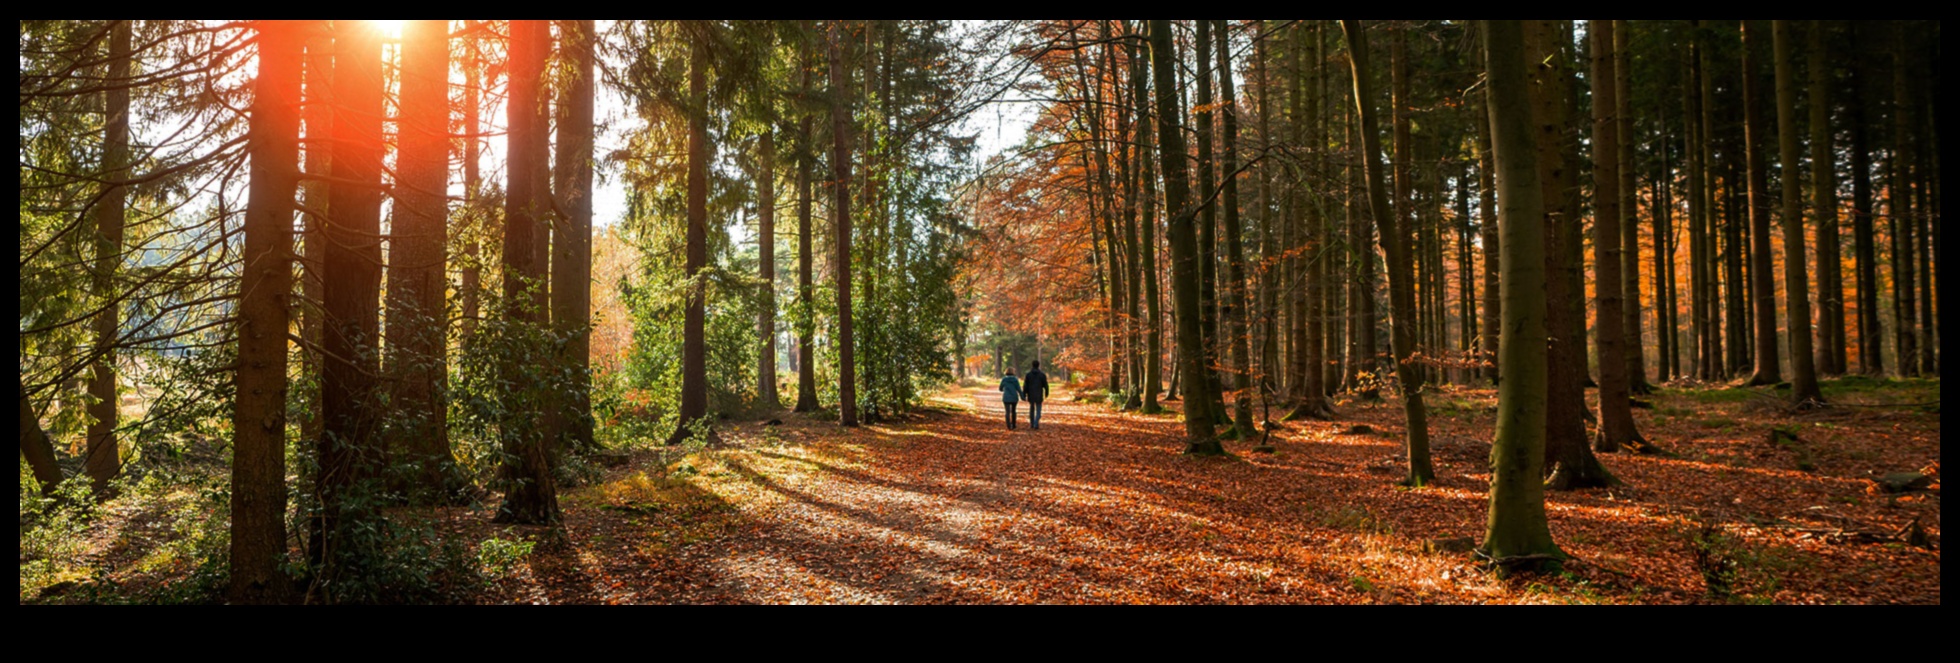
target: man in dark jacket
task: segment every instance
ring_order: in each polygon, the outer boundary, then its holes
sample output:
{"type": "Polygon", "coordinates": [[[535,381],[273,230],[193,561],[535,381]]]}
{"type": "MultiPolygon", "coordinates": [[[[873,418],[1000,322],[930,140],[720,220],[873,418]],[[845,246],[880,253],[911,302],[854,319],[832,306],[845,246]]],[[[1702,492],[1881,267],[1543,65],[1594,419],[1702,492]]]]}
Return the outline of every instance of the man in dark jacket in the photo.
{"type": "Polygon", "coordinates": [[[1046,375],[1040,370],[1040,361],[1032,362],[1032,368],[1025,377],[1022,389],[1024,396],[1029,403],[1029,419],[1033,430],[1039,430],[1043,402],[1049,391],[1046,375]]]}

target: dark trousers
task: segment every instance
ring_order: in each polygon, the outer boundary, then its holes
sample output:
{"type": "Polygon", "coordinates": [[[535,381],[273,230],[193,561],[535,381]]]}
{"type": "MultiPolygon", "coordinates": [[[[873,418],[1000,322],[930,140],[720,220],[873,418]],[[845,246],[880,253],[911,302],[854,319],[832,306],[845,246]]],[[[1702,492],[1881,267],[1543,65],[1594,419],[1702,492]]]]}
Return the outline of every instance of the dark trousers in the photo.
{"type": "Polygon", "coordinates": [[[1007,426],[1010,430],[1016,428],[1016,414],[1017,402],[1011,401],[1005,401],[1004,406],[1007,426]]]}
{"type": "Polygon", "coordinates": [[[1032,429],[1039,429],[1042,410],[1042,400],[1032,399],[1028,401],[1029,405],[1028,412],[1032,429]]]}

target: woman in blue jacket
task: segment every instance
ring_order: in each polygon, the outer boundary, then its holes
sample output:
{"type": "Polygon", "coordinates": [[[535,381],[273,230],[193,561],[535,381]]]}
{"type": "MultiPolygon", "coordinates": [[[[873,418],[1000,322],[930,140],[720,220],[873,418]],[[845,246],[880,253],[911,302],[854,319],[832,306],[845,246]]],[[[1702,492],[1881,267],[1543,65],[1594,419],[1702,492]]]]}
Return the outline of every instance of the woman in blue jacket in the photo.
{"type": "Polygon", "coordinates": [[[1006,371],[999,385],[999,392],[1001,390],[1007,426],[1010,430],[1016,429],[1016,409],[1021,396],[1021,385],[1015,374],[1015,370],[1010,367],[1006,371]]]}

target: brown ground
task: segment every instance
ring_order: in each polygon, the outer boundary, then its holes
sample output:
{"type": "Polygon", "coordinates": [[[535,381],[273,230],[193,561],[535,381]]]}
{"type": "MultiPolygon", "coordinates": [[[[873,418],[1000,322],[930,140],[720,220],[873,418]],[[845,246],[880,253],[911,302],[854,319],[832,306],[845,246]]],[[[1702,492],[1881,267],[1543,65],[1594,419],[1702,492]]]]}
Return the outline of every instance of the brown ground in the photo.
{"type": "MultiPolygon", "coordinates": [[[[779,428],[737,423],[720,446],[662,465],[658,453],[641,453],[601,484],[567,493],[565,536],[497,580],[482,600],[557,603],[1682,603],[1686,602],[1941,603],[1939,490],[1896,496],[1875,493],[1868,476],[1937,467],[1940,455],[1937,381],[1912,393],[1851,391],[1831,395],[1845,405],[1816,414],[1790,415],[1764,390],[1670,391],[1636,414],[1643,431],[1675,457],[1612,455],[1604,460],[1626,486],[1553,494],[1548,503],[1553,534],[1575,561],[1563,573],[1497,578],[1464,553],[1423,551],[1428,540],[1481,536],[1494,392],[1445,390],[1430,397],[1438,486],[1412,490],[1392,485],[1401,475],[1399,406],[1343,403],[1336,422],[1301,422],[1275,435],[1278,454],[1250,454],[1251,443],[1227,443],[1232,459],[1182,457],[1181,428],[1174,417],[1119,414],[1057,394],[1041,430],[1006,431],[992,390],[954,390],[935,400],[942,410],[895,423],[848,430],[788,414],[779,428]],[[1915,518],[1931,538],[1931,549],[1890,538],[1915,518]],[[1771,443],[1772,424],[1795,431],[1799,442],[1771,443]],[[1373,434],[1339,434],[1357,422],[1373,427],[1373,434]],[[1882,405],[1929,394],[1932,404],[1882,405]],[[1710,593],[1710,579],[1732,586],[1727,596],[1710,593]]],[[[488,525],[485,513],[455,510],[445,519],[456,536],[536,538],[540,532],[488,525]]]]}

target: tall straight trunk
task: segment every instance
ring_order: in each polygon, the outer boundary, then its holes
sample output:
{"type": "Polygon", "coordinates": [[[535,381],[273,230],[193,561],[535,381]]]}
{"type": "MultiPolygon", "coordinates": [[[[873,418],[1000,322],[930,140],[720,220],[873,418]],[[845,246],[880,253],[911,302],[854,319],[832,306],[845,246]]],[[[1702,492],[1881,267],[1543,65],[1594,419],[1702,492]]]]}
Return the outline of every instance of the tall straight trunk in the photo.
{"type": "Polygon", "coordinates": [[[1612,484],[1613,479],[1592,453],[1585,426],[1587,411],[1584,387],[1587,379],[1584,331],[1584,289],[1581,281],[1583,228],[1578,202],[1570,192],[1577,190],[1579,161],[1570,151],[1578,119],[1568,102],[1574,82],[1574,58],[1563,37],[1564,29],[1554,21],[1525,21],[1523,29],[1528,58],[1537,63],[1537,78],[1528,95],[1537,144],[1536,161],[1541,203],[1545,213],[1544,227],[1545,285],[1549,392],[1546,399],[1545,470],[1549,488],[1562,490],[1612,484]]]}
{"type": "Polygon", "coordinates": [[[1089,140],[1081,154],[1085,171],[1090,176],[1086,181],[1093,235],[1098,229],[1103,239],[1100,267],[1103,275],[1105,302],[1104,330],[1107,342],[1108,390],[1119,399],[1123,390],[1123,346],[1124,308],[1127,270],[1121,255],[1122,236],[1116,231],[1116,215],[1111,194],[1110,164],[1105,139],[1103,86],[1100,73],[1091,80],[1089,63],[1083,59],[1083,50],[1075,50],[1073,54],[1078,82],[1090,111],[1077,117],[1087,130],[1089,140]]]}
{"type": "Polygon", "coordinates": [[[552,323],[564,345],[560,349],[559,366],[569,383],[561,392],[560,414],[564,426],[562,443],[586,450],[595,444],[590,405],[590,351],[591,307],[594,144],[593,131],[595,26],[591,20],[560,20],[561,57],[569,71],[560,94],[556,159],[553,171],[556,199],[561,203],[563,214],[555,216],[551,266],[552,323]]]}
{"type": "Polygon", "coordinates": [[[477,210],[481,186],[482,106],[483,65],[478,33],[479,23],[465,20],[465,45],[462,50],[464,82],[462,106],[464,138],[463,175],[463,206],[472,212],[466,216],[464,244],[461,257],[459,293],[461,300],[461,335],[466,340],[474,337],[481,314],[481,247],[479,239],[486,229],[479,226],[481,215],[477,210]]]}
{"type": "MultiPolygon", "coordinates": [[[[1595,324],[1599,372],[1599,432],[1594,449],[1604,452],[1616,451],[1623,446],[1644,447],[1631,413],[1631,377],[1628,372],[1623,290],[1621,270],[1624,264],[1621,226],[1625,223],[1621,201],[1619,107],[1617,84],[1602,84],[1593,87],[1593,145],[1596,217],[1594,227],[1596,313],[1595,324]]],[[[1592,79],[1596,81],[1617,81],[1615,21],[1597,19],[1587,24],[1592,51],[1592,79]]]]}
{"type": "MultiPolygon", "coordinates": [[[[1238,156],[1238,111],[1230,53],[1231,46],[1225,20],[1217,20],[1215,25],[1220,104],[1222,114],[1220,168],[1224,176],[1220,201],[1223,207],[1223,231],[1225,235],[1226,259],[1224,324],[1232,362],[1234,396],[1232,417],[1239,439],[1249,439],[1258,431],[1251,419],[1251,403],[1255,394],[1251,372],[1247,317],[1248,301],[1237,184],[1238,156]]],[[[1318,388],[1318,380],[1309,380],[1318,388]]]]}
{"type": "MultiPolygon", "coordinates": [[[[126,188],[113,182],[128,178],[130,102],[128,88],[121,83],[130,79],[132,28],[130,20],[115,20],[110,28],[102,151],[100,173],[106,188],[92,210],[96,227],[91,291],[97,302],[114,302],[116,275],[120,272],[123,256],[126,188]]],[[[115,369],[121,306],[105,304],[91,321],[94,345],[88,391],[91,397],[84,466],[96,493],[107,496],[108,482],[121,473],[121,457],[115,432],[118,425],[120,400],[115,369]]]]}
{"type": "MultiPolygon", "coordinates": [[[[1274,393],[1281,382],[1279,304],[1283,272],[1274,261],[1281,250],[1277,234],[1281,230],[1274,222],[1272,190],[1275,184],[1270,160],[1258,167],[1256,194],[1260,239],[1260,258],[1259,328],[1260,348],[1259,374],[1262,393],[1274,393]]],[[[1258,98],[1257,130],[1262,150],[1274,144],[1271,121],[1273,94],[1272,84],[1268,73],[1269,47],[1266,39],[1272,28],[1271,21],[1260,21],[1261,38],[1255,39],[1253,61],[1253,86],[1258,98]]]]}
{"type": "Polygon", "coordinates": [[[1767,140],[1767,128],[1762,117],[1752,43],[1761,40],[1753,35],[1749,20],[1742,22],[1742,73],[1744,97],[1745,131],[1744,149],[1748,166],[1748,208],[1751,229],[1750,286],[1754,305],[1755,339],[1755,369],[1747,384],[1764,385],[1782,382],[1779,361],[1773,278],[1774,271],[1769,218],[1769,195],[1767,187],[1767,166],[1763,163],[1762,146],[1767,140]]]}
{"type": "MultiPolygon", "coordinates": [[[[1311,275],[1319,285],[1321,312],[1314,318],[1321,326],[1322,345],[1319,354],[1323,406],[1328,416],[1334,416],[1329,396],[1337,390],[1343,376],[1343,326],[1334,312],[1346,310],[1341,304],[1343,274],[1347,273],[1344,261],[1351,253],[1335,249],[1336,223],[1326,204],[1317,205],[1319,259],[1314,263],[1311,275]]],[[[1328,157],[1329,131],[1335,111],[1341,108],[1336,92],[1341,88],[1327,67],[1328,39],[1328,21],[1316,21],[1313,27],[1313,99],[1316,111],[1310,119],[1310,138],[1316,146],[1311,161],[1321,174],[1315,181],[1321,183],[1321,190],[1330,193],[1336,189],[1328,185],[1330,173],[1338,172],[1328,157]]]]}
{"type": "Polygon", "coordinates": [[[1614,20],[1614,34],[1616,118],[1619,141],[1617,146],[1622,217],[1623,279],[1624,303],[1622,324],[1627,340],[1626,364],[1632,394],[1646,394],[1653,390],[1646,376],[1642,323],[1642,295],[1636,173],[1634,162],[1630,60],[1628,25],[1625,20],[1614,20]]]}
{"type": "Polygon", "coordinates": [[[759,202],[759,277],[762,283],[760,310],[757,325],[760,339],[758,377],[758,407],[767,413],[780,409],[776,369],[777,340],[775,330],[776,304],[775,235],[776,198],[774,124],[763,129],[759,142],[757,186],[759,202]]]}
{"type": "Polygon", "coordinates": [[[1717,246],[1719,235],[1716,197],[1722,189],[1718,188],[1716,150],[1718,131],[1714,113],[1718,106],[1715,95],[1715,69],[1710,51],[1705,49],[1699,53],[1699,139],[1696,146],[1700,151],[1703,174],[1702,201],[1704,237],[1704,256],[1710,261],[1705,270],[1703,283],[1704,295],[1704,327],[1707,333],[1703,338],[1702,350],[1704,379],[1719,380],[1728,378],[1724,365],[1722,325],[1721,255],[1717,246]]]}
{"type": "Polygon", "coordinates": [[[1186,453],[1205,455],[1223,454],[1223,450],[1215,436],[1209,387],[1204,379],[1202,329],[1199,315],[1201,286],[1195,209],[1190,199],[1189,180],[1174,69],[1178,60],[1168,20],[1150,21],[1150,43],[1161,166],[1164,177],[1166,207],[1170,214],[1169,228],[1177,334],[1178,371],[1184,375],[1182,395],[1185,429],[1188,440],[1186,453]]]}
{"type": "Polygon", "coordinates": [[[1778,20],[1773,22],[1779,143],[1783,197],[1782,211],[1787,305],[1789,311],[1792,364],[1792,398],[1799,407],[1819,406],[1824,402],[1817,378],[1812,344],[1810,290],[1807,271],[1802,196],[1799,144],[1796,112],[1796,85],[1793,58],[1794,39],[1788,21],[1778,20]]]}
{"type": "Polygon", "coordinates": [[[667,440],[668,444],[678,444],[693,435],[693,429],[708,425],[705,324],[705,308],[707,256],[707,165],[712,158],[707,126],[708,119],[706,71],[709,60],[707,34],[692,34],[694,43],[690,49],[688,102],[687,220],[685,261],[686,299],[683,327],[682,380],[677,429],[667,440]]]}
{"type": "Polygon", "coordinates": [[[1818,223],[1818,245],[1820,328],[1819,370],[1825,375],[1838,375],[1847,371],[1847,363],[1841,246],[1836,197],[1835,154],[1830,116],[1832,79],[1826,35],[1829,23],[1812,20],[1809,33],[1810,148],[1812,187],[1812,207],[1818,223]]]}
{"type": "MultiPolygon", "coordinates": [[[[797,221],[798,243],[798,294],[796,323],[797,343],[798,396],[794,411],[799,412],[812,412],[820,408],[816,386],[814,333],[815,325],[815,295],[813,277],[812,211],[814,200],[812,171],[815,158],[814,112],[804,112],[798,120],[798,140],[796,152],[797,221]]],[[[812,97],[811,71],[817,64],[807,42],[801,50],[800,85],[802,97],[812,97]]]]}
{"type": "MultiPolygon", "coordinates": [[[[336,568],[343,523],[346,492],[372,475],[372,465],[379,460],[374,441],[377,410],[374,398],[381,273],[380,216],[383,139],[383,44],[373,29],[357,22],[335,22],[333,181],[329,193],[330,216],[326,227],[323,279],[326,358],[322,375],[324,431],[318,443],[316,494],[320,511],[312,520],[310,555],[326,569],[336,568]]],[[[331,581],[333,571],[323,571],[315,582],[331,581]]]]}
{"type": "Polygon", "coordinates": [[[1877,92],[1871,82],[1869,47],[1865,44],[1866,34],[1859,21],[1851,21],[1850,26],[1855,50],[1852,69],[1854,101],[1849,104],[1852,146],[1850,154],[1853,191],[1853,224],[1856,288],[1859,367],[1862,374],[1875,377],[1884,374],[1881,319],[1878,300],[1877,257],[1874,221],[1875,208],[1871,177],[1870,123],[1877,92]]]}
{"type": "Polygon", "coordinates": [[[529,328],[542,328],[547,322],[545,291],[548,274],[544,256],[539,250],[548,235],[547,115],[540,92],[551,39],[546,21],[513,21],[510,26],[509,63],[507,185],[502,265],[503,301],[508,337],[516,340],[501,370],[511,392],[504,394],[507,413],[502,432],[505,460],[502,473],[505,496],[495,521],[528,524],[554,524],[560,519],[548,442],[536,427],[543,401],[536,386],[519,384],[537,373],[530,357],[514,350],[528,343],[529,328]]]}
{"type": "MultiPolygon", "coordinates": [[[[1112,103],[1116,114],[1117,156],[1116,162],[1122,185],[1122,219],[1127,288],[1124,309],[1125,362],[1130,385],[1122,408],[1128,410],[1142,408],[1145,375],[1143,329],[1144,319],[1141,308],[1143,272],[1137,214],[1139,185],[1135,134],[1139,131],[1131,116],[1132,109],[1125,97],[1119,76],[1128,75],[1133,85],[1143,72],[1134,66],[1134,57],[1125,50],[1123,66],[1119,68],[1116,44],[1106,44],[1103,48],[1106,73],[1114,96],[1112,103]]],[[[1102,24],[1102,36],[1111,37],[1111,24],[1105,20],[1102,24]]]]}
{"type": "MultiPolygon", "coordinates": [[[[1746,199],[1733,184],[1745,176],[1732,156],[1740,147],[1730,130],[1721,149],[1724,172],[1722,195],[1723,218],[1721,259],[1723,271],[1721,279],[1726,310],[1723,321],[1726,332],[1724,376],[1740,375],[1751,371],[1750,337],[1755,316],[1751,313],[1752,298],[1744,285],[1747,281],[1744,263],[1749,233],[1746,214],[1738,213],[1746,207],[1746,199]]],[[[1732,125],[1732,120],[1722,123],[1732,125]]]]}
{"type": "Polygon", "coordinates": [[[409,21],[403,31],[401,59],[399,142],[388,286],[387,346],[396,417],[401,426],[399,439],[405,460],[416,465],[415,477],[392,477],[391,485],[424,498],[440,496],[455,484],[447,428],[446,386],[447,366],[446,252],[448,223],[447,204],[449,134],[448,71],[448,22],[444,20],[409,21]]]}
{"type": "MultiPolygon", "coordinates": [[[[322,375],[325,359],[319,349],[324,348],[325,326],[323,270],[326,249],[325,228],[330,214],[330,188],[333,112],[331,96],[334,50],[329,21],[319,21],[309,26],[303,48],[303,91],[306,101],[299,110],[304,133],[302,166],[306,179],[300,183],[303,260],[299,260],[301,302],[295,309],[301,315],[300,332],[303,342],[301,374],[317,387],[322,375]]],[[[322,438],[324,428],[323,405],[318,389],[302,390],[307,404],[301,415],[301,440],[312,445],[322,438]]]]}
{"type": "MultiPolygon", "coordinates": [[[[1458,286],[1458,318],[1460,326],[1458,349],[1462,359],[1475,358],[1475,339],[1478,335],[1477,304],[1477,293],[1474,285],[1476,266],[1472,251],[1470,190],[1471,168],[1470,161],[1462,160],[1457,163],[1455,194],[1456,203],[1458,286]]],[[[1473,380],[1475,371],[1458,367],[1456,380],[1466,385],[1473,380]]]]}
{"type": "Polygon", "coordinates": [[[1655,221],[1655,241],[1657,249],[1655,261],[1656,295],[1660,301],[1656,312],[1657,342],[1657,376],[1662,383],[1681,376],[1679,365],[1679,312],[1677,259],[1678,253],[1678,234],[1675,223],[1675,166],[1672,157],[1672,137],[1668,134],[1664,114],[1659,114],[1663,119],[1660,139],[1657,143],[1661,156],[1654,194],[1659,211],[1655,221]]]}
{"type": "Polygon", "coordinates": [[[833,207],[835,244],[833,253],[834,277],[837,296],[839,374],[838,383],[840,424],[849,427],[857,425],[856,374],[851,297],[851,218],[850,213],[852,96],[847,86],[848,70],[844,55],[844,25],[837,20],[829,23],[829,67],[833,148],[833,207]]]}
{"type": "Polygon", "coordinates": [[[1707,134],[1702,107],[1704,100],[1700,93],[1707,70],[1706,45],[1701,37],[1702,22],[1697,20],[1691,30],[1691,51],[1689,57],[1689,84],[1684,92],[1687,132],[1684,138],[1684,148],[1688,155],[1690,270],[1690,297],[1693,377],[1706,381],[1713,378],[1710,368],[1709,339],[1712,333],[1709,316],[1711,305],[1708,288],[1711,259],[1707,245],[1709,211],[1705,194],[1708,187],[1704,146],[1707,134]]]}
{"type": "Polygon", "coordinates": [[[1492,144],[1499,188],[1503,314],[1506,332],[1501,338],[1498,418],[1492,452],[1492,477],[1485,537],[1480,551],[1495,560],[1521,560],[1538,556],[1563,557],[1550,534],[1545,508],[1542,475],[1547,392],[1550,386],[1547,370],[1546,323],[1544,209],[1536,162],[1535,125],[1528,96],[1523,31],[1518,21],[1486,21],[1484,36],[1492,144]]]}
{"type": "Polygon", "coordinates": [[[1408,234],[1389,206],[1383,179],[1378,129],[1370,91],[1366,39],[1359,21],[1343,20],[1341,26],[1349,48],[1363,162],[1371,214],[1381,232],[1381,242],[1387,254],[1393,322],[1391,339],[1397,373],[1402,385],[1406,425],[1408,471],[1402,484],[1412,486],[1423,486],[1434,482],[1434,469],[1430,458],[1422,378],[1411,360],[1416,346],[1414,272],[1408,234]]]}
{"type": "MultiPolygon", "coordinates": [[[[1314,410],[1306,404],[1309,394],[1306,383],[1308,360],[1305,345],[1307,311],[1300,293],[1314,285],[1306,277],[1306,269],[1312,250],[1303,246],[1302,229],[1306,195],[1304,188],[1306,169],[1298,164],[1291,164],[1283,202],[1282,244],[1286,247],[1286,256],[1280,267],[1288,296],[1284,308],[1286,320],[1283,329],[1286,365],[1283,377],[1287,400],[1295,404],[1295,408],[1284,417],[1289,420],[1311,415],[1314,410]]],[[[1288,143],[1304,144],[1305,106],[1301,71],[1308,57],[1303,30],[1296,24],[1289,34],[1289,46],[1284,54],[1291,75],[1287,76],[1284,91],[1287,112],[1282,118],[1288,143]]]]}
{"type": "Polygon", "coordinates": [[[1145,337],[1143,402],[1141,411],[1153,414],[1162,411],[1160,401],[1162,385],[1163,327],[1161,297],[1159,281],[1157,226],[1157,175],[1153,166],[1152,153],[1154,145],[1152,111],[1149,95],[1151,90],[1148,78],[1147,47],[1139,46],[1133,73],[1134,102],[1137,108],[1138,160],[1142,185],[1141,228],[1141,272],[1143,276],[1147,314],[1145,337]]]}
{"type": "Polygon", "coordinates": [[[1913,245],[1914,223],[1912,214],[1910,166],[1914,150],[1911,111],[1914,105],[1910,93],[1909,55],[1904,21],[1894,21],[1892,50],[1894,107],[1893,149],[1889,162],[1888,200],[1893,293],[1893,331],[1895,338],[1895,355],[1899,376],[1919,376],[1917,341],[1913,327],[1916,321],[1914,288],[1916,284],[1913,245]]]}
{"type": "Polygon", "coordinates": [[[1203,330],[1203,372],[1199,373],[1207,384],[1207,394],[1213,399],[1212,420],[1219,422],[1232,423],[1223,403],[1223,382],[1219,371],[1220,361],[1219,291],[1217,234],[1218,208],[1216,162],[1213,148],[1214,132],[1212,113],[1214,107],[1210,23],[1199,19],[1195,24],[1194,56],[1195,98],[1191,100],[1197,141],[1198,207],[1198,239],[1201,263],[1200,318],[1203,330]]]}
{"type": "MultiPolygon", "coordinates": [[[[1347,168],[1345,206],[1350,233],[1349,241],[1350,253],[1356,258],[1355,269],[1357,275],[1351,283],[1351,299],[1356,300],[1354,323],[1350,330],[1356,338],[1357,371],[1368,373],[1358,397],[1365,401],[1381,401],[1379,386],[1384,380],[1383,365],[1378,346],[1377,249],[1374,233],[1375,226],[1366,222],[1363,211],[1368,204],[1361,155],[1351,154],[1347,168]]],[[[1345,125],[1346,145],[1358,145],[1359,122],[1354,109],[1357,103],[1349,103],[1345,125]]]]}
{"type": "MultiPolygon", "coordinates": [[[[1411,351],[1419,353],[1428,340],[1426,319],[1429,284],[1427,277],[1427,229],[1411,222],[1415,194],[1411,172],[1412,150],[1410,133],[1408,64],[1406,50],[1406,30],[1391,22],[1391,119],[1392,129],[1393,207],[1394,227],[1405,233],[1413,231],[1417,237],[1414,294],[1419,295],[1414,317],[1404,319],[1399,310],[1392,312],[1396,329],[1411,324],[1415,340],[1411,351]]],[[[1427,376],[1429,371],[1425,364],[1410,367],[1417,376],[1427,376]]],[[[1402,360],[1400,348],[1395,348],[1398,364],[1402,360]]],[[[1391,241],[1385,234],[1381,241],[1386,245],[1391,241]]],[[[1403,235],[1395,235],[1395,241],[1400,242],[1403,235]]]]}
{"type": "Polygon", "coordinates": [[[1500,279],[1501,241],[1498,224],[1496,195],[1488,94],[1476,97],[1478,103],[1474,122],[1477,132],[1478,215],[1484,252],[1483,287],[1483,300],[1485,305],[1478,360],[1484,364],[1480,376],[1495,383],[1499,377],[1496,352],[1502,339],[1503,302],[1500,279]]]}
{"type": "MultiPolygon", "coordinates": [[[[257,23],[259,57],[250,116],[250,166],[238,306],[239,340],[235,396],[232,403],[233,430],[228,568],[230,584],[226,594],[232,603],[269,603],[284,600],[290,588],[283,569],[287,563],[285,461],[289,294],[292,288],[293,212],[298,176],[303,31],[320,25],[288,21],[264,21],[257,23]]],[[[24,446],[31,415],[23,384],[21,398],[24,446]]],[[[37,466],[37,479],[49,483],[37,466]]]]}

